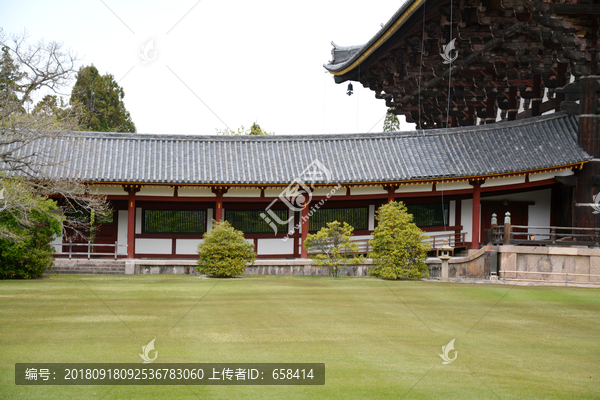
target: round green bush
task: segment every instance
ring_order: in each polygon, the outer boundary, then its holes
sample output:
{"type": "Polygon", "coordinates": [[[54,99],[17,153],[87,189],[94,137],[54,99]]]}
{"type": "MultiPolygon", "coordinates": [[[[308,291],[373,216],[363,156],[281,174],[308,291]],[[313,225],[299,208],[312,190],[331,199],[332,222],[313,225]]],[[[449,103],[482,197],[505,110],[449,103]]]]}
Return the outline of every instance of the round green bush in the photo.
{"type": "Polygon", "coordinates": [[[233,228],[227,221],[219,222],[213,222],[213,227],[210,232],[204,234],[204,241],[198,245],[198,251],[199,257],[197,269],[200,273],[215,277],[231,277],[241,275],[244,269],[248,264],[252,265],[256,257],[254,250],[254,245],[246,241],[242,232],[233,228]]]}

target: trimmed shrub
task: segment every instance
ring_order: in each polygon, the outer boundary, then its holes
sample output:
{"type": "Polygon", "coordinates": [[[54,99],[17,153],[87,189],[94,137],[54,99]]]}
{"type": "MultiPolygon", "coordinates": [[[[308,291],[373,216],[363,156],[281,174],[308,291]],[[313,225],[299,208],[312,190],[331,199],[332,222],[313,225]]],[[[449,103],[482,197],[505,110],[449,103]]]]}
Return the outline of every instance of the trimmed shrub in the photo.
{"type": "Polygon", "coordinates": [[[429,276],[429,271],[425,261],[430,244],[424,240],[428,238],[413,222],[413,216],[407,212],[405,205],[401,202],[391,202],[380,207],[376,216],[378,224],[373,233],[374,238],[370,242],[372,249],[369,255],[374,265],[369,270],[371,275],[387,279],[399,279],[403,278],[412,279],[424,278],[429,276]]]}
{"type": "Polygon", "coordinates": [[[247,264],[253,264],[256,258],[254,250],[254,245],[246,241],[242,232],[233,228],[228,221],[216,222],[213,221],[213,227],[210,232],[204,234],[204,241],[198,245],[198,251],[199,257],[197,270],[201,273],[215,277],[230,277],[241,275],[247,264]]]}
{"type": "Polygon", "coordinates": [[[361,262],[361,257],[357,255],[358,249],[358,243],[353,243],[350,241],[354,228],[345,222],[341,225],[337,220],[333,222],[327,223],[327,227],[323,227],[315,234],[308,234],[304,246],[308,253],[313,254],[312,258],[317,266],[324,266],[328,268],[331,276],[338,277],[341,270],[351,264],[357,264],[361,262]]]}

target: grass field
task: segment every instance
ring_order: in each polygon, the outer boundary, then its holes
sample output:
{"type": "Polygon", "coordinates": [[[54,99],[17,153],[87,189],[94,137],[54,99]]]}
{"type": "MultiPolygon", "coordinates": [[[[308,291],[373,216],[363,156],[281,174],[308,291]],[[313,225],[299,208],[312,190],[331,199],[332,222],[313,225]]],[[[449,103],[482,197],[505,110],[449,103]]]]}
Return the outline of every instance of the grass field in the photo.
{"type": "Polygon", "coordinates": [[[504,286],[405,281],[394,282],[363,278],[285,277],[246,277],[231,279],[204,279],[193,276],[48,276],[34,281],[0,281],[0,399],[284,399],[288,398],[335,399],[449,398],[464,399],[581,399],[600,398],[600,289],[580,288],[504,286]],[[138,353],[154,337],[159,363],[248,362],[321,362],[326,364],[325,386],[16,386],[13,378],[16,362],[90,362],[141,363],[138,353]],[[442,365],[442,347],[454,338],[458,357],[452,364],[442,365]]]}

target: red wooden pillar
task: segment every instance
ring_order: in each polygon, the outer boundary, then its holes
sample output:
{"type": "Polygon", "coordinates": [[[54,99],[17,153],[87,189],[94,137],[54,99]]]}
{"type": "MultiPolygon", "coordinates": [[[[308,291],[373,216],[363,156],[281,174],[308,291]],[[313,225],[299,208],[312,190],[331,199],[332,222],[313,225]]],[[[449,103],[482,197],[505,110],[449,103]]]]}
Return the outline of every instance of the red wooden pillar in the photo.
{"type": "Polygon", "coordinates": [[[388,203],[394,202],[395,200],[395,192],[398,188],[400,186],[396,185],[386,185],[382,187],[388,192],[388,203]]]}
{"type": "Polygon", "coordinates": [[[473,194],[472,217],[472,249],[478,249],[480,242],[480,187],[484,180],[479,180],[470,182],[473,186],[473,194]]]}
{"type": "Polygon", "coordinates": [[[302,210],[301,221],[301,237],[302,241],[301,258],[308,259],[308,254],[307,250],[304,245],[308,234],[309,226],[309,210],[308,203],[305,204],[302,210]]]}
{"type": "Polygon", "coordinates": [[[220,188],[218,189],[212,189],[213,193],[217,194],[216,195],[215,217],[215,222],[219,222],[223,220],[223,194],[227,192],[228,189],[224,189],[220,188]]]}
{"type": "Polygon", "coordinates": [[[124,190],[128,192],[128,214],[127,237],[127,258],[130,259],[134,258],[135,250],[135,213],[136,209],[135,204],[135,193],[141,189],[139,187],[129,186],[124,186],[124,190]]]}

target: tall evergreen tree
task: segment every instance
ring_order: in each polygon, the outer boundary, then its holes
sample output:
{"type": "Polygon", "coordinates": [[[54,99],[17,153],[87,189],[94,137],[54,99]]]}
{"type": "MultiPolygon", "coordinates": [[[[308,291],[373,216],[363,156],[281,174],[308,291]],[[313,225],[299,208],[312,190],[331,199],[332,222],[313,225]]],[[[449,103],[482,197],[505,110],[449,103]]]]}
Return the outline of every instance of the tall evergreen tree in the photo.
{"type": "Polygon", "coordinates": [[[71,98],[71,103],[79,105],[83,111],[79,122],[81,129],[95,131],[108,132],[112,131],[129,132],[136,132],[135,125],[132,120],[130,114],[126,109],[123,100],[125,95],[123,88],[120,87],[111,74],[100,75],[96,67],[92,65],[90,66],[82,67],[77,74],[77,79],[72,91],[71,98]]]}
{"type": "Polygon", "coordinates": [[[22,97],[23,86],[22,88],[21,82],[26,75],[25,73],[21,72],[19,68],[11,56],[10,50],[7,46],[3,46],[1,50],[2,52],[0,59],[0,110],[3,114],[7,115],[17,111],[21,113],[25,112],[23,105],[19,98],[20,93],[22,97]]]}

